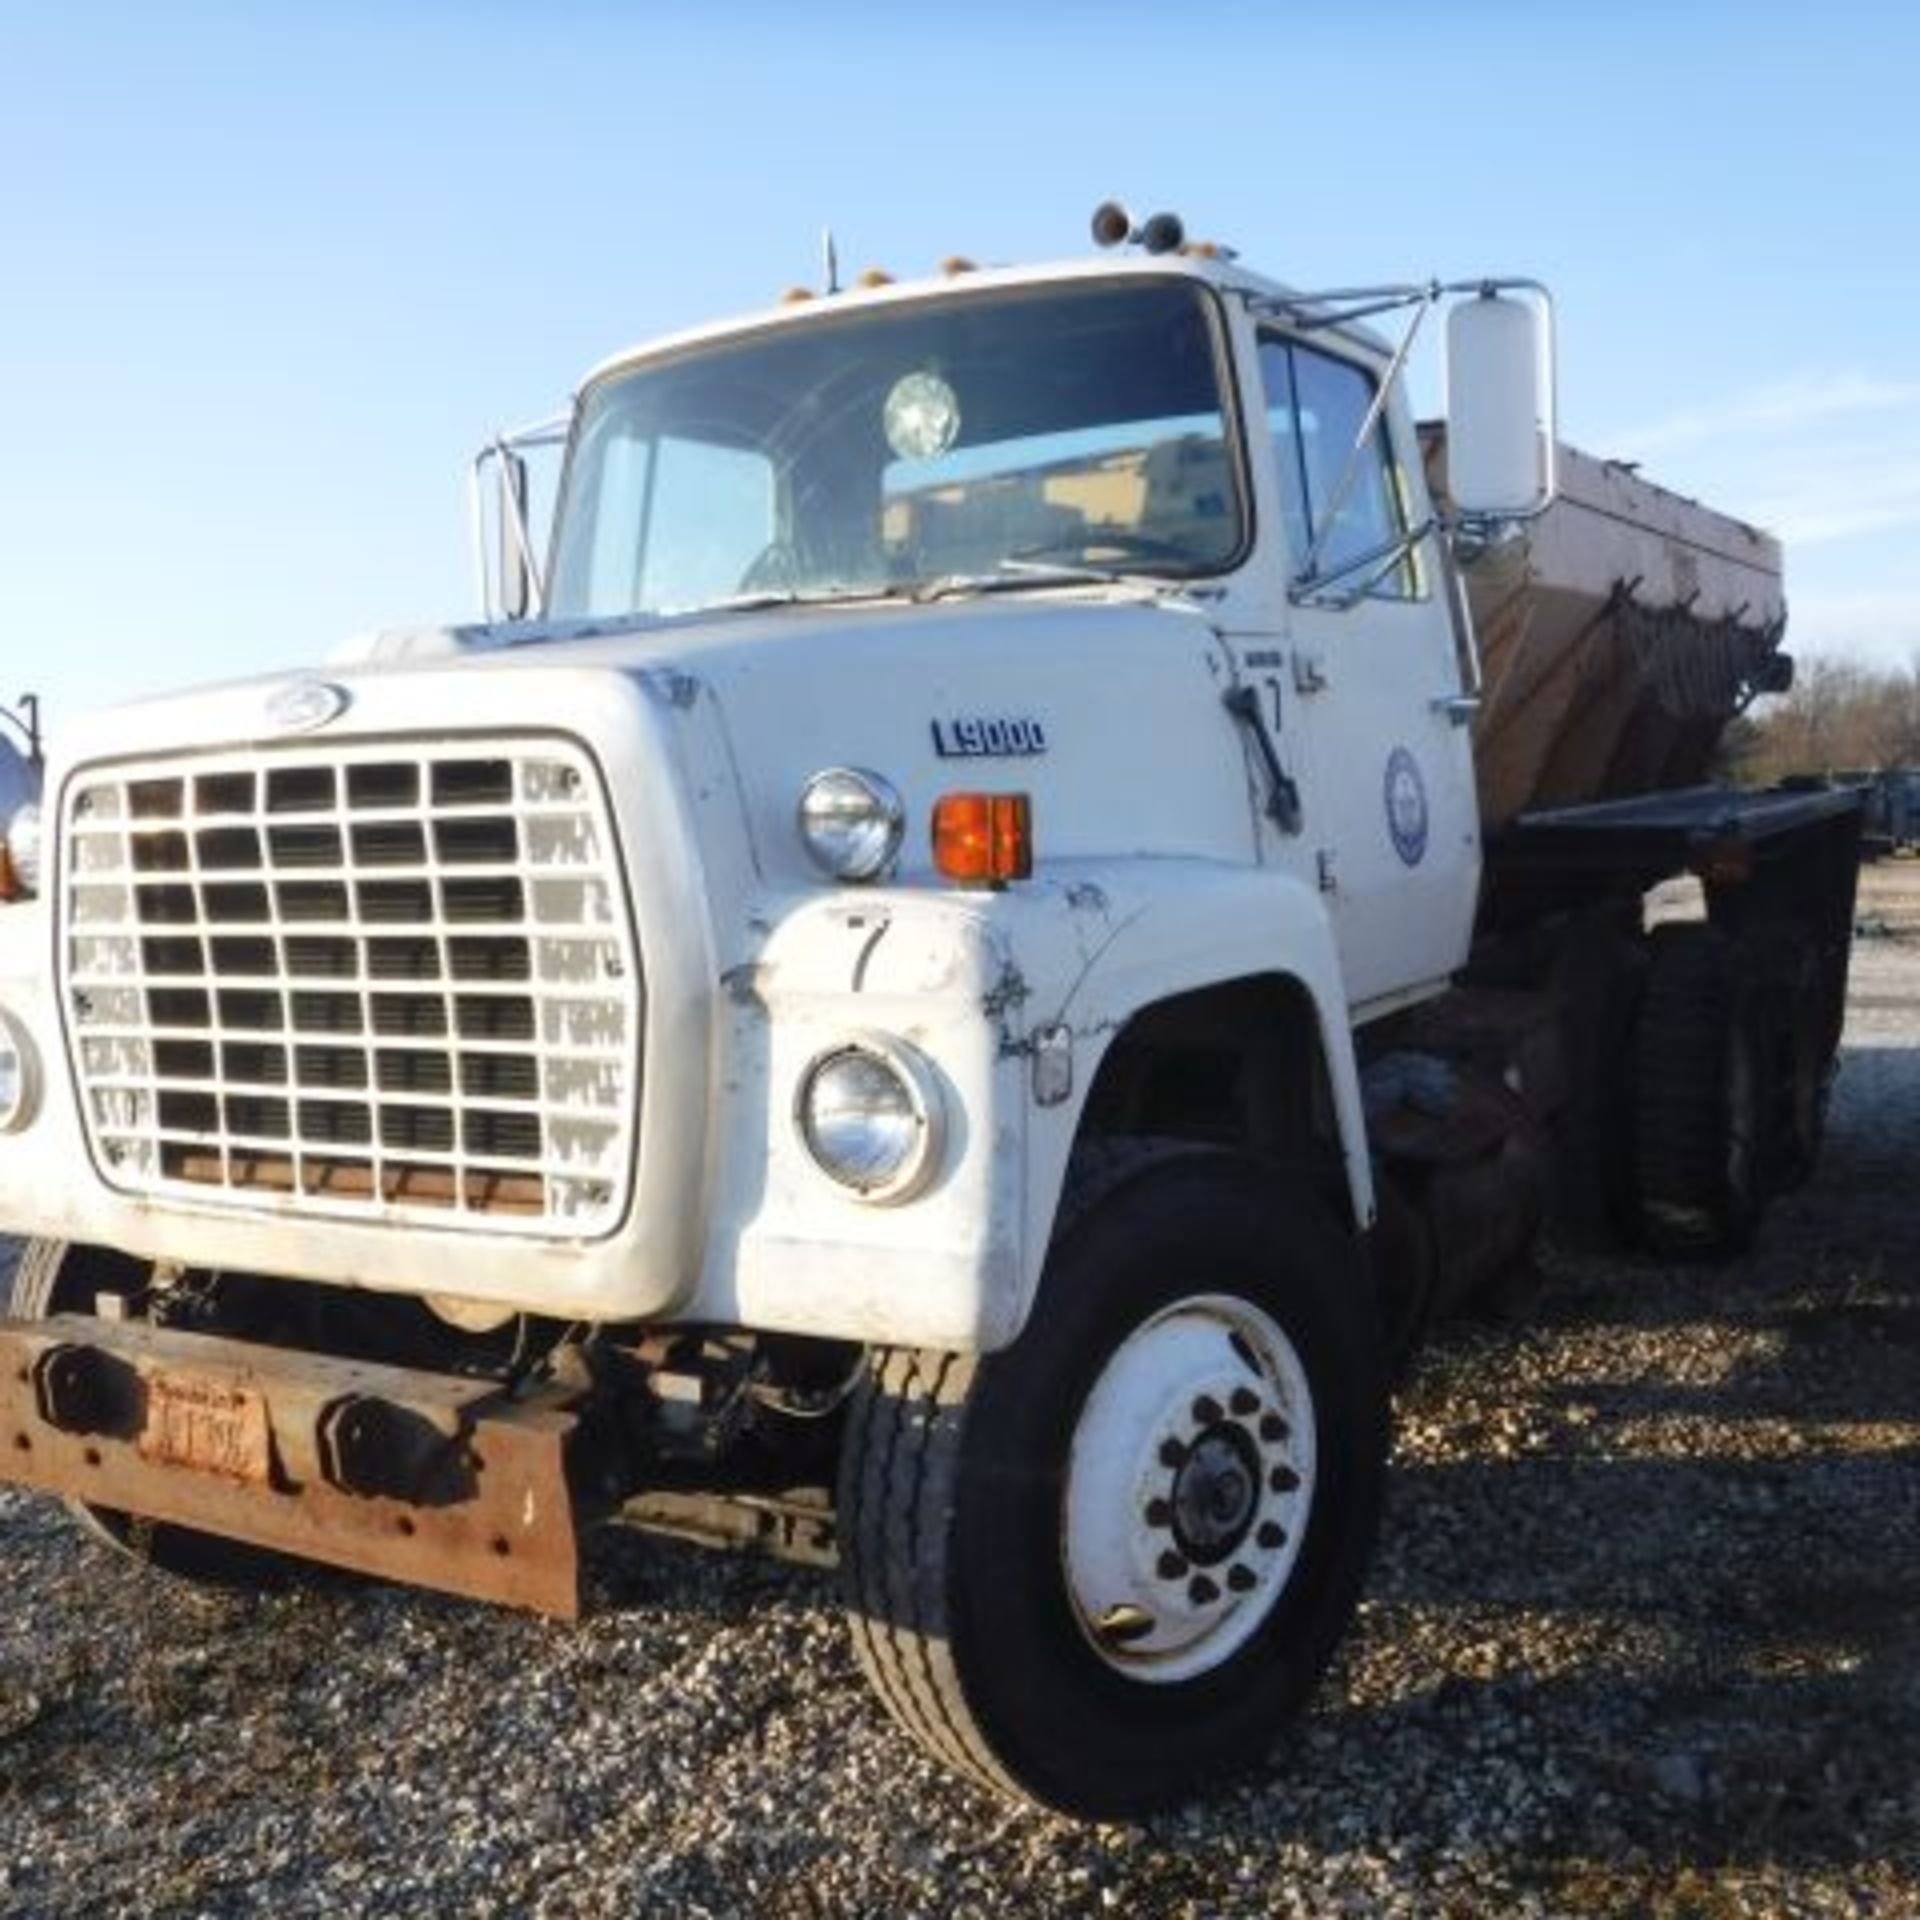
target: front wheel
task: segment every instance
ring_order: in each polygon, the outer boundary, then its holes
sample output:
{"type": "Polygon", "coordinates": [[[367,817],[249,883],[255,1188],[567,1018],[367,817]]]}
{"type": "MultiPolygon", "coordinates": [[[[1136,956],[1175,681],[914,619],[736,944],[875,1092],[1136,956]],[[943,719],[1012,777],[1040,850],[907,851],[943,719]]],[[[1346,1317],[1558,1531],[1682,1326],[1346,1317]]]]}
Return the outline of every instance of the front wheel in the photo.
{"type": "Polygon", "coordinates": [[[849,1422],[840,1486],[841,1539],[856,1646],[887,1707],[938,1757],[994,1787],[1085,1817],[1126,1817],[1188,1797],[1257,1762],[1318,1678],[1352,1610],[1375,1528],[1388,1443],[1382,1358],[1363,1271],[1352,1243],[1310,1184],[1229,1154],[1171,1147],[1107,1166],[1069,1200],[1032,1319],[1014,1347],[985,1358],[896,1351],[880,1356],[849,1422]]]}

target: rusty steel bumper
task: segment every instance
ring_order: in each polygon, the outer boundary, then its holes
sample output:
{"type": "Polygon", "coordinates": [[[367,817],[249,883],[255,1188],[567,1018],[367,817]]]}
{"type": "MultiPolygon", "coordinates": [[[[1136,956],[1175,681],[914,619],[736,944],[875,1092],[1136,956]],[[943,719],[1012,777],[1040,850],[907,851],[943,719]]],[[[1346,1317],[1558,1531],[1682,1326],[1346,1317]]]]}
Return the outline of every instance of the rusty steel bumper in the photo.
{"type": "Polygon", "coordinates": [[[496,1383],[334,1358],[123,1321],[61,1316],[29,1322],[0,1318],[0,1481],[203,1531],[343,1568],[573,1619],[579,1614],[578,1541],[566,1451],[578,1422],[560,1393],[513,1398],[496,1383]]]}

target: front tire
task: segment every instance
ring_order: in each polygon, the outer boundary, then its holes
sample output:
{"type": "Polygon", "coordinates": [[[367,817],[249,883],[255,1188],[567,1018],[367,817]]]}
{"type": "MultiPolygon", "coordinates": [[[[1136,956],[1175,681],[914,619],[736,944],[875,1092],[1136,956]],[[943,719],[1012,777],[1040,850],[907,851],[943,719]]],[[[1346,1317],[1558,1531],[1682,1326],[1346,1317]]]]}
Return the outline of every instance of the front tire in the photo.
{"type": "Polygon", "coordinates": [[[1312,1689],[1352,1612],[1375,1529],[1389,1433],[1381,1348],[1356,1247],[1309,1183],[1227,1153],[1168,1146],[1109,1160],[1068,1199],[1031,1321],[1014,1346],[987,1357],[896,1351],[879,1355],[850,1419],[840,1478],[842,1552],[856,1649],[888,1709],[937,1757],[986,1784],[1078,1816],[1127,1817],[1189,1797],[1256,1763],[1312,1689]]]}

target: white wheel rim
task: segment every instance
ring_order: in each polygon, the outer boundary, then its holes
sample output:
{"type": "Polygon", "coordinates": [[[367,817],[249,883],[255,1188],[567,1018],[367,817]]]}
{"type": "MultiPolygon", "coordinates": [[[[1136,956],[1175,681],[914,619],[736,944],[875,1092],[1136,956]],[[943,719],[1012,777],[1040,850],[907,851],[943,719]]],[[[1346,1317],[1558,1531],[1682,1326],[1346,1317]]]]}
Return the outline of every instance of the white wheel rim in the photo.
{"type": "Polygon", "coordinates": [[[1240,1297],[1201,1295],[1175,1302],[1138,1326],[1112,1354],[1087,1397],[1073,1435],[1064,1498],[1063,1558],[1068,1591],[1081,1629],[1104,1662],[1132,1678],[1161,1684],[1183,1681],[1225,1662],[1261,1627],[1290,1580],[1310,1516],[1316,1480],[1316,1421],[1306,1371],[1291,1340],[1268,1314],[1240,1297]]]}

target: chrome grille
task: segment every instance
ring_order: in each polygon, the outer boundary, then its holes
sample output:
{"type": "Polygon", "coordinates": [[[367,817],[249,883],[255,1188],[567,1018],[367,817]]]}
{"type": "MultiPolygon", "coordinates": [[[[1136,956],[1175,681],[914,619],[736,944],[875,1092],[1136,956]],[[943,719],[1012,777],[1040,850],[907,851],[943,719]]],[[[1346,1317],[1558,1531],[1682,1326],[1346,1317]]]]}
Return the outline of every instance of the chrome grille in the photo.
{"type": "Polygon", "coordinates": [[[612,1229],[627,1206],[638,1099],[641,982],[604,788],[585,750],[563,739],[484,739],[373,743],[319,751],[87,767],[69,781],[63,819],[62,987],[73,1067],[95,1160],[111,1187],[138,1194],[174,1193],[246,1207],[586,1236],[612,1229]]]}

